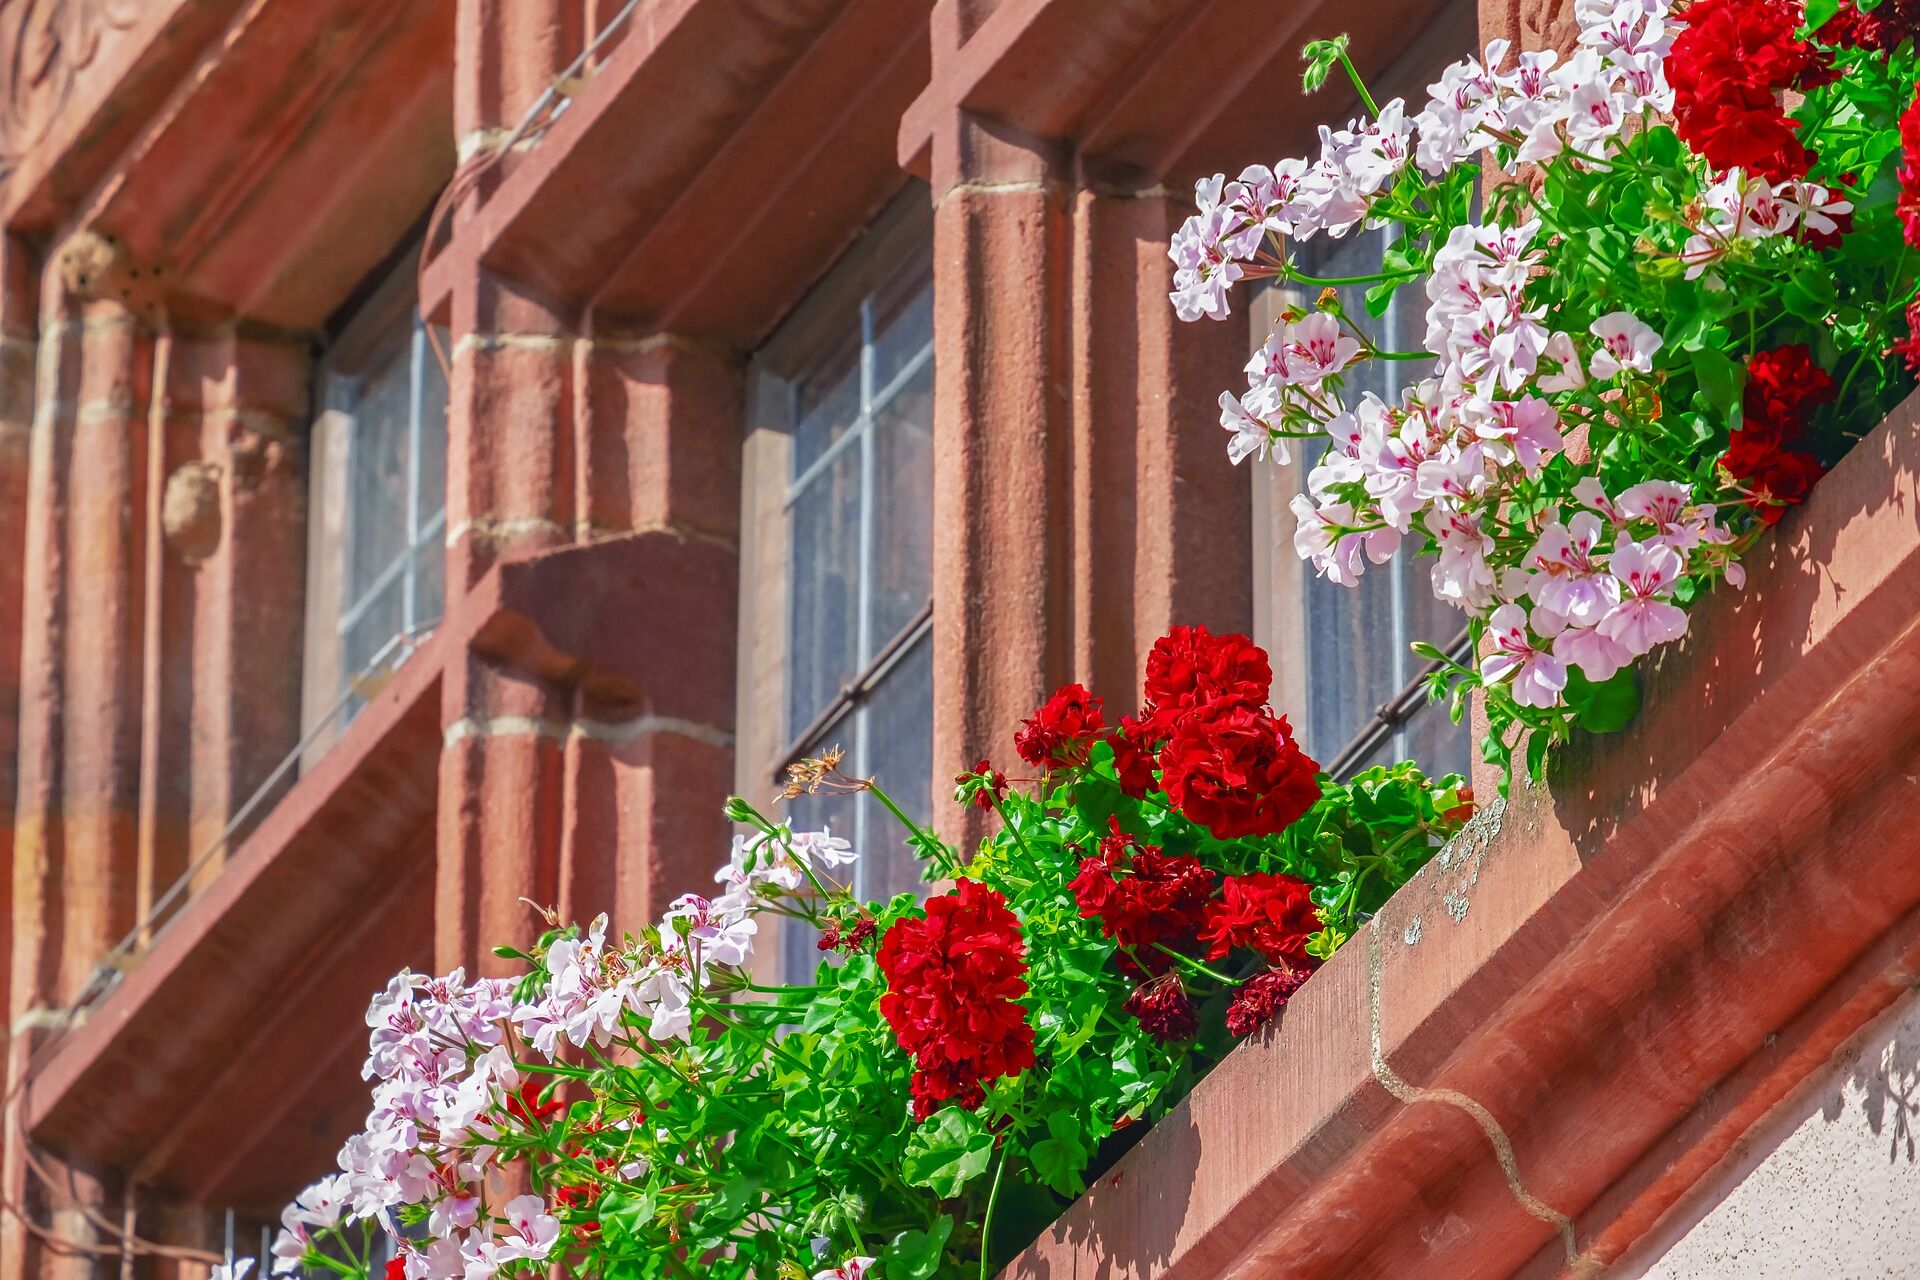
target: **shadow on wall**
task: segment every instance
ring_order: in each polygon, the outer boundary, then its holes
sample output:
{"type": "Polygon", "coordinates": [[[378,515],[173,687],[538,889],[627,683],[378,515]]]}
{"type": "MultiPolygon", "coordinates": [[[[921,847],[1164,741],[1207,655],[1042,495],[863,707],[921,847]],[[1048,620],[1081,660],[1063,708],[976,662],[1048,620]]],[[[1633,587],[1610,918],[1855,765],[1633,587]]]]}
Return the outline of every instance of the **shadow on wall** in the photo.
{"type": "Polygon", "coordinates": [[[1686,1280],[1703,1274],[1731,1280],[1763,1276],[1905,1274],[1882,1268],[1892,1259],[1912,1255],[1920,1237],[1910,1210],[1920,1173],[1914,1130],[1920,1114],[1920,996],[1908,996],[1848,1041],[1821,1070],[1775,1108],[1693,1191],[1608,1271],[1610,1280],[1686,1280]]]}
{"type": "Polygon", "coordinates": [[[1200,1130],[1193,1122],[1187,1101],[1183,1101],[1151,1128],[1140,1145],[1154,1149],[1135,1166],[1106,1170],[1088,1193],[1093,1200],[1111,1199],[1122,1212],[1079,1213],[1050,1223],[1011,1224],[1006,1232],[995,1231],[997,1251],[1016,1244],[1023,1248],[1033,1238],[1050,1235],[1054,1240],[1072,1240],[1080,1256],[1097,1259],[1092,1271],[1075,1270],[1071,1276],[1056,1275],[1050,1259],[1027,1257],[1022,1280],[1114,1280],[1120,1276],[1150,1276],[1164,1274],[1172,1263],[1180,1235],[1193,1208],[1203,1145],[1200,1130]],[[1149,1173],[1150,1185],[1133,1185],[1149,1173]]]}
{"type": "Polygon", "coordinates": [[[1850,1075],[1840,1088],[1826,1096],[1820,1110],[1827,1123],[1843,1122],[1856,1103],[1872,1134],[1887,1144],[1887,1162],[1916,1164],[1915,1122],[1920,1118],[1920,1007],[1909,1006],[1908,1015],[1899,1022],[1891,1039],[1881,1044],[1874,1039],[1852,1044],[1835,1059],[1838,1066],[1850,1058],[1855,1061],[1850,1075]]]}

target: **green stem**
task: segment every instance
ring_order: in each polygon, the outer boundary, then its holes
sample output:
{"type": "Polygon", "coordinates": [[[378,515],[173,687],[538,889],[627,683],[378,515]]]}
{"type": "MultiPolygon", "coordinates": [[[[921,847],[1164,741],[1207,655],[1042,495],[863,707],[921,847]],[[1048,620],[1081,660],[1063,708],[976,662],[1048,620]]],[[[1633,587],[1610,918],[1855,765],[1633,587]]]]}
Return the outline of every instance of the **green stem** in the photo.
{"type": "Polygon", "coordinates": [[[996,1169],[982,1221],[980,1247],[979,1280],[990,1280],[990,1235],[1007,1159],[1009,1152],[1003,1148],[996,1169]]]}
{"type": "Polygon", "coordinates": [[[1358,94],[1369,115],[1377,118],[1380,112],[1357,68],[1343,47],[1338,55],[1343,68],[1358,94]]]}
{"type": "Polygon", "coordinates": [[[1295,271],[1290,262],[1284,265],[1284,280],[1313,287],[1342,287],[1401,281],[1417,278],[1425,273],[1415,270],[1332,277],[1318,277],[1306,275],[1295,271]]]}
{"type": "Polygon", "coordinates": [[[1029,866],[1037,872],[1040,868],[1040,863],[1007,813],[999,796],[989,788],[988,794],[992,797],[994,809],[1001,821],[1005,830],[1009,833],[1027,861],[1029,866]]]}
{"type": "Polygon", "coordinates": [[[868,789],[894,816],[910,832],[913,843],[929,854],[938,863],[944,876],[952,876],[958,871],[958,864],[950,854],[946,846],[907,815],[882,787],[868,779],[868,789]]]}
{"type": "Polygon", "coordinates": [[[1179,963],[1228,986],[1237,988],[1243,984],[1244,980],[1231,978],[1194,959],[1164,945],[1156,942],[1155,948],[1173,958],[1179,963]]]}

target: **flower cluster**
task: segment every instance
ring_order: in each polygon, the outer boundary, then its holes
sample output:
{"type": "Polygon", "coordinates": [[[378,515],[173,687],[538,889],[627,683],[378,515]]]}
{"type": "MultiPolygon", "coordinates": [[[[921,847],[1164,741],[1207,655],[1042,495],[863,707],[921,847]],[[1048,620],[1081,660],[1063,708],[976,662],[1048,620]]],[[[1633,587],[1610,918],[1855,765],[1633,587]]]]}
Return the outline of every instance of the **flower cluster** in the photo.
{"type": "MultiPolygon", "coordinates": [[[[1920,369],[1920,301],[1904,247],[1920,247],[1920,101],[1911,7],[1846,8],[1809,38],[1798,0],[1697,0],[1675,13],[1664,0],[1578,0],[1578,48],[1567,59],[1497,43],[1446,68],[1415,115],[1396,99],[1339,133],[1322,131],[1321,155],[1201,181],[1196,215],[1173,237],[1174,307],[1183,318],[1228,316],[1231,285],[1265,277],[1320,290],[1312,306],[1295,301],[1247,368],[1247,390],[1219,397],[1230,460],[1289,459],[1289,441],[1312,438],[1324,446],[1293,506],[1296,551],[1322,576],[1347,587],[1399,553],[1430,554],[1433,594],[1463,610],[1481,661],[1469,668],[1428,647],[1444,688],[1487,690],[1492,758],[1509,760],[1517,725],[1539,750],[1574,727],[1618,728],[1635,699],[1633,661],[1687,631],[1686,607],[1709,582],[1741,579],[1736,558],[1789,505],[1803,501],[1831,458],[1833,413],[1883,411],[1911,385],[1897,360],[1920,369]],[[1394,227],[1377,274],[1323,281],[1303,272],[1291,251],[1303,240],[1394,227]],[[1417,281],[1425,297],[1424,352],[1384,350],[1338,290],[1366,283],[1369,312],[1417,281]],[[1430,361],[1428,376],[1400,377],[1394,398],[1352,385],[1385,360],[1430,361]]],[[[1309,45],[1309,85],[1338,62],[1372,104],[1340,40],[1309,45]]],[[[1158,761],[1169,794],[1181,799],[1165,754],[1158,761]]]]}
{"type": "Polygon", "coordinates": [[[1025,954],[1018,922],[1000,893],[975,880],[962,880],[952,893],[928,901],[923,918],[901,919],[888,930],[880,945],[877,962],[888,983],[879,1009],[915,1066],[911,1087],[915,1114],[923,1118],[950,1104],[973,1110],[984,1101],[984,1087],[1003,1077],[1016,1075],[1035,1064],[1033,1030],[1018,1000],[1027,992],[1025,954]]]}
{"type": "Polygon", "coordinates": [[[1173,966],[1172,953],[1195,950],[1219,877],[1192,856],[1166,856],[1158,846],[1145,844],[1122,830],[1116,817],[1110,821],[1110,834],[1100,840],[1097,853],[1083,860],[1070,886],[1081,916],[1099,921],[1103,934],[1119,946],[1124,969],[1158,975],[1173,966]]]}
{"type": "Polygon", "coordinates": [[[1806,176],[1815,158],[1799,138],[1797,124],[1784,112],[1777,96],[1784,90],[1806,90],[1832,74],[1832,57],[1799,37],[1800,6],[1787,0],[1695,0],[1684,10],[1686,29],[1673,41],[1666,69],[1674,90],[1674,114],[1678,135],[1717,171],[1738,168],[1780,182],[1806,176]]]}
{"type": "Polygon", "coordinates": [[[1230,1044],[1272,1023],[1311,972],[1432,855],[1472,810],[1461,779],[1428,780],[1409,764],[1321,780],[1265,704],[1272,678],[1267,655],[1243,637],[1177,627],[1147,654],[1144,706],[1112,729],[1096,696],[1073,686],[1028,720],[1018,742],[1039,776],[1010,779],[984,761],[957,780],[955,799],[997,819],[970,861],[914,822],[875,781],[841,775],[834,751],[792,766],[787,794],[864,792],[903,821],[905,844],[950,891],[863,902],[846,884],[856,853],[831,832],[796,832],[736,797],[726,812],[741,828],[709,894],[681,894],[638,933],[555,924],[528,950],[500,949],[526,966],[518,979],[398,976],[370,1005],[367,1071],[375,1096],[365,1128],[341,1149],[340,1172],[309,1187],[285,1212],[273,1269],[368,1279],[376,1233],[392,1242],[383,1280],[467,1280],[544,1275],[651,1275],[691,1257],[715,1280],[938,1280],[990,1270],[1019,1245],[991,1215],[1019,1198],[1020,1221],[1052,1218],[1111,1157],[1107,1136],[1165,1113],[1230,1044]],[[813,956],[812,974],[768,979],[813,956]]]}
{"type": "Polygon", "coordinates": [[[488,977],[470,981],[459,971],[429,980],[403,970],[368,1008],[369,1052],[362,1074],[377,1082],[367,1124],[339,1152],[340,1173],[312,1185],[286,1208],[273,1248],[275,1274],[292,1271],[310,1255],[319,1233],[335,1229],[345,1220],[393,1223],[398,1212],[425,1210],[426,1240],[401,1239],[396,1266],[409,1280],[480,1280],[521,1263],[540,1263],[553,1252],[561,1227],[540,1195],[523,1193],[496,1204],[490,1200],[500,1150],[535,1120],[527,1105],[537,1086],[524,1079],[507,1043],[512,984],[488,977]]]}
{"type": "Polygon", "coordinates": [[[1071,886],[1081,916],[1097,920],[1104,935],[1117,943],[1120,971],[1141,980],[1123,1007],[1161,1041],[1183,1040],[1198,1032],[1199,1021],[1179,968],[1182,957],[1220,961],[1237,949],[1252,951],[1270,968],[1254,976],[1236,993],[1227,1015],[1234,1035],[1248,1035],[1271,1019],[1319,961],[1308,952],[1309,941],[1324,928],[1306,882],[1289,875],[1259,872],[1222,878],[1191,857],[1170,857],[1121,833],[1116,820],[1113,835],[1101,841],[1100,853],[1083,861],[1071,886]],[[1269,979],[1278,975],[1298,979],[1284,989],[1269,979]]]}
{"type": "MultiPolygon", "coordinates": [[[[1084,764],[1096,743],[1109,743],[1124,791],[1138,799],[1159,785],[1179,811],[1221,839],[1278,834],[1309,808],[1319,796],[1318,767],[1297,745],[1288,722],[1266,708],[1272,677],[1266,655],[1242,635],[1214,636],[1204,627],[1177,626],[1155,643],[1147,658],[1142,713],[1109,730],[1104,721],[1103,700],[1076,683],[1062,688],[1025,722],[1015,742],[1024,760],[1045,767],[1084,764]]],[[[990,773],[984,761],[976,773],[990,773]]]]}
{"type": "Polygon", "coordinates": [[[1749,362],[1741,425],[1733,432],[1721,465],[1735,482],[1745,487],[1749,503],[1764,523],[1777,523],[1786,506],[1804,501],[1825,469],[1813,455],[1798,446],[1808,430],[1812,410],[1834,399],[1838,389],[1832,377],[1815,363],[1806,344],[1792,344],[1756,354],[1749,362]]]}
{"type": "MultiPolygon", "coordinates": [[[[605,915],[583,931],[555,936],[545,947],[531,998],[515,1001],[516,983],[492,978],[467,979],[462,969],[432,980],[403,971],[369,1004],[366,1078],[377,1082],[366,1126],[339,1152],[340,1173],[312,1185],[285,1209],[273,1251],[275,1274],[291,1272],[316,1255],[321,1237],[348,1222],[376,1222],[395,1236],[394,1280],[478,1280],[549,1259],[562,1237],[556,1207],[578,1207],[589,1188],[579,1183],[557,1186],[553,1204],[534,1193],[493,1199],[512,1154],[566,1109],[515,1056],[515,1048],[556,1064],[572,1049],[606,1050],[617,1042],[660,1044],[690,1039],[695,995],[723,970],[742,968],[751,958],[759,911],[781,896],[798,893],[818,875],[853,862],[850,845],[827,831],[795,834],[783,828],[736,840],[731,858],[716,874],[720,896],[682,895],[643,936],[610,943],[605,915]],[[398,1235],[400,1221],[418,1221],[424,1233],[398,1235]]],[[[604,1168],[633,1173],[645,1163],[607,1157],[604,1168]]]]}

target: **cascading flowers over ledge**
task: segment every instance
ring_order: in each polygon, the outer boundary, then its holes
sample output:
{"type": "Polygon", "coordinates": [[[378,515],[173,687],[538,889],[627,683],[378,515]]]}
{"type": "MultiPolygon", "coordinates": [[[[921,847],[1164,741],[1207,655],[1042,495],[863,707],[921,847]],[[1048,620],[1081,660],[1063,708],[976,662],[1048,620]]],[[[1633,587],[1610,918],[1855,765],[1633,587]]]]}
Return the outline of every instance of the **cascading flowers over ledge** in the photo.
{"type": "Polygon", "coordinates": [[[797,833],[736,799],[729,814],[744,826],[710,896],[685,895],[641,933],[613,937],[605,919],[548,932],[519,980],[399,974],[367,1011],[372,1111],[340,1153],[340,1172],[312,1186],[285,1210],[272,1271],[367,1277],[381,1239],[394,1251],[382,1280],[476,1280],[517,1275],[739,1280],[906,1280],[986,1276],[1028,1242],[1237,1041],[1268,1026],[1317,967],[1464,823],[1473,805],[1459,777],[1430,781],[1406,764],[1338,783],[1324,776],[1269,707],[1268,657],[1244,638],[1178,627],[1149,654],[1141,713],[1109,725],[1103,700],[1076,684],[1061,690],[1024,723],[1015,743],[1027,776],[1013,779],[984,761],[956,780],[956,800],[998,820],[971,860],[912,823],[872,781],[844,777],[834,755],[794,765],[789,793],[863,789],[898,816],[937,891],[863,903],[847,888],[857,851],[827,832],[797,833]],[[814,937],[824,961],[796,985],[769,984],[753,953],[765,925],[814,937]]]}
{"type": "Polygon", "coordinates": [[[1226,318],[1232,285],[1263,278],[1322,292],[1292,309],[1247,368],[1247,390],[1220,396],[1231,459],[1289,459],[1290,440],[1325,442],[1294,505],[1297,550],[1323,576],[1346,586],[1399,553],[1431,555],[1434,594],[1465,611],[1478,666],[1442,662],[1433,689],[1460,718],[1468,691],[1483,689],[1491,726],[1482,753],[1506,767],[1524,736],[1530,774],[1575,724],[1600,732],[1624,726],[1638,706],[1635,661],[1687,632],[1687,607],[1717,578],[1741,585],[1740,555],[1871,425],[1911,389],[1920,354],[1915,248],[1920,248],[1920,108],[1915,5],[1793,0],[1577,0],[1578,46],[1572,56],[1512,51],[1504,40],[1446,69],[1416,114],[1399,99],[1376,105],[1339,40],[1308,46],[1310,92],[1343,67],[1367,112],[1344,129],[1320,129],[1320,154],[1200,182],[1197,212],[1173,239],[1174,305],[1182,319],[1226,318]],[[1366,286],[1365,311],[1378,317],[1399,288],[1425,292],[1425,351],[1385,351],[1330,286],[1366,286]],[[1295,245],[1372,229],[1388,237],[1380,273],[1326,281],[1300,271],[1295,245]],[[1389,360],[1432,361],[1432,372],[1393,403],[1345,388],[1363,364],[1389,360]]]}

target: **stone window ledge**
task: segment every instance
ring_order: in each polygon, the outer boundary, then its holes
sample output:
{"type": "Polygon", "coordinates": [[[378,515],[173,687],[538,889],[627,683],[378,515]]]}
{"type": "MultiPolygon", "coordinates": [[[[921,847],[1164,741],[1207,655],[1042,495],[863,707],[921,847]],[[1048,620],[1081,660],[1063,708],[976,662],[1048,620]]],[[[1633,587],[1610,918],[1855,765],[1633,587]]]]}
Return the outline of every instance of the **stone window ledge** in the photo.
{"type": "Polygon", "coordinates": [[[1296,997],[1277,1025],[1234,1053],[1006,1271],[1025,1280],[1300,1276],[1551,1276],[1596,1274],[1659,1223],[1768,1111],[1895,998],[1920,985],[1920,771],[1920,397],[1884,421],[1751,556],[1745,592],[1718,589],[1646,682],[1646,710],[1625,734],[1576,744],[1545,786],[1516,785],[1511,803],[1492,804],[1296,997]]]}
{"type": "Polygon", "coordinates": [[[72,1160],[130,1170],[134,1180],[272,1217],[300,1186],[284,1179],[330,1168],[341,1137],[366,1108],[362,1041],[344,1032],[360,1024],[368,997],[402,967],[429,972],[435,965],[436,828],[444,745],[469,729],[448,730],[445,688],[467,651],[517,673],[576,687],[582,709],[624,716],[614,730],[728,722],[731,689],[717,678],[645,690],[641,675],[661,660],[624,625],[634,599],[656,589],[705,616],[733,606],[732,550],[665,532],[647,532],[505,560],[476,584],[342,735],[127,966],[123,979],[60,1038],[44,1042],[19,1105],[33,1139],[72,1160]]]}

